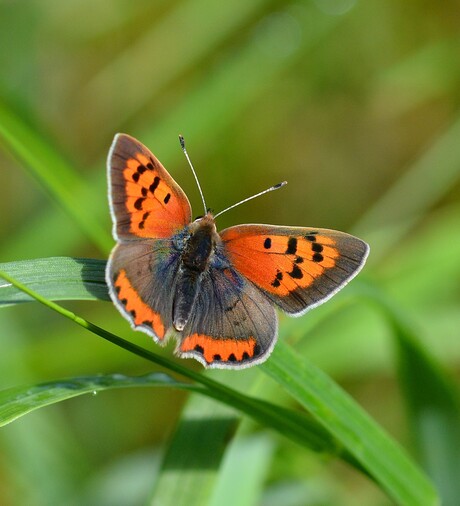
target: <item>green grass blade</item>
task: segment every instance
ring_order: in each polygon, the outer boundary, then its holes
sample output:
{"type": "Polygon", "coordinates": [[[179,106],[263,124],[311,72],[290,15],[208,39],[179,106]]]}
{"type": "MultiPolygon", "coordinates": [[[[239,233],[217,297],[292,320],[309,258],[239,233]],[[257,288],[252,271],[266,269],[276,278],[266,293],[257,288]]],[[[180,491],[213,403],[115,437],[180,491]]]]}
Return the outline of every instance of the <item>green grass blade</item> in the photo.
{"type": "MultiPolygon", "coordinates": [[[[81,259],[65,257],[52,257],[46,258],[20,261],[0,264],[0,269],[21,282],[47,299],[58,300],[110,300],[104,274],[106,262],[102,260],[90,259],[81,259]]],[[[0,307],[36,300],[10,283],[0,283],[0,307]]]]}
{"type": "Polygon", "coordinates": [[[398,504],[421,506],[438,504],[436,493],[429,481],[398,445],[337,385],[321,371],[298,355],[283,342],[279,342],[270,360],[261,365],[262,369],[280,384],[299,402],[332,434],[336,437],[398,504]]]}
{"type": "Polygon", "coordinates": [[[240,506],[251,506],[255,504],[261,504],[261,497],[264,484],[272,461],[275,448],[274,441],[265,434],[252,434],[254,435],[237,438],[227,452],[223,461],[217,484],[210,502],[208,506],[232,506],[236,504],[240,506]]]}
{"type": "Polygon", "coordinates": [[[80,227],[89,238],[103,251],[108,251],[113,241],[107,231],[98,224],[88,207],[84,205],[79,197],[83,192],[82,182],[74,169],[34,130],[28,126],[17,116],[0,103],[0,140],[9,152],[24,165],[59,205],[63,207],[69,215],[80,227]]]}
{"type": "Polygon", "coordinates": [[[152,506],[159,504],[166,506],[200,506],[208,504],[218,477],[218,472],[224,452],[236,429],[240,416],[229,407],[217,404],[208,399],[191,395],[184,410],[186,415],[182,417],[173,435],[163,462],[159,479],[155,486],[150,503],[152,506]]]}
{"type": "MultiPolygon", "coordinates": [[[[220,384],[202,377],[202,387],[192,383],[179,382],[170,376],[163,373],[152,373],[138,377],[132,377],[120,374],[90,376],[58,380],[35,385],[8,388],[0,391],[0,426],[6,425],[34,410],[81,395],[109,389],[131,387],[146,387],[159,386],[176,388],[196,392],[218,401],[225,402],[219,392],[220,384]]],[[[230,394],[225,401],[230,407],[234,407],[251,416],[260,423],[275,429],[290,439],[314,451],[339,455],[341,451],[339,446],[323,429],[303,415],[291,410],[246,396],[229,390],[230,394]],[[270,413],[277,412],[280,420],[284,418],[286,422],[272,421],[270,413]],[[291,430],[295,423],[298,425],[296,431],[291,430]]],[[[184,376],[196,376],[199,383],[200,376],[183,369],[184,376]]],[[[353,464],[353,460],[342,451],[342,457],[348,462],[353,464]]],[[[205,414],[206,410],[201,408],[201,412],[205,414]]],[[[181,447],[184,454],[186,447],[181,447]]]]}
{"type": "Polygon", "coordinates": [[[34,410],[84,394],[95,394],[104,390],[134,387],[150,387],[157,386],[178,388],[197,391],[200,387],[175,380],[171,376],[157,372],[136,377],[117,374],[79,377],[48,382],[36,385],[30,385],[5,389],[0,391],[0,426],[3,426],[34,410]]]}
{"type": "Polygon", "coordinates": [[[378,248],[373,248],[372,263],[380,260],[406,235],[408,230],[438,201],[460,180],[460,144],[458,140],[460,136],[460,118],[457,118],[432,144],[427,150],[396,182],[383,196],[378,199],[371,209],[367,211],[363,218],[353,229],[353,233],[367,238],[371,245],[378,244],[378,248]]]}
{"type": "Polygon", "coordinates": [[[128,47],[124,47],[122,52],[99,71],[77,97],[83,104],[94,103],[98,111],[98,121],[102,124],[115,124],[132,117],[148,104],[165,88],[195,66],[199,67],[212,51],[260,12],[269,0],[254,0],[250,2],[242,0],[214,3],[207,0],[184,0],[172,5],[166,14],[158,19],[128,47]],[[142,81],[134,84],[131,76],[138,72],[138,68],[142,68],[142,81]],[[164,56],[164,40],[169,40],[168,57],[164,56]],[[145,55],[149,55],[149,61],[155,62],[155,65],[145,65],[145,55]],[[111,93],[107,93],[107,83],[117,83],[111,89],[111,93]],[[183,30],[185,20],[187,20],[187,30],[183,30]],[[119,104],[114,111],[113,103],[119,104]],[[170,38],[171,33],[176,34],[174,38],[170,38]]]}
{"type": "Polygon", "coordinates": [[[458,479],[458,471],[460,467],[460,407],[457,389],[434,358],[424,349],[411,326],[400,315],[398,311],[388,304],[384,306],[387,318],[393,329],[396,340],[400,382],[409,411],[412,432],[421,462],[438,487],[443,505],[455,506],[460,496],[460,483],[458,479]]]}

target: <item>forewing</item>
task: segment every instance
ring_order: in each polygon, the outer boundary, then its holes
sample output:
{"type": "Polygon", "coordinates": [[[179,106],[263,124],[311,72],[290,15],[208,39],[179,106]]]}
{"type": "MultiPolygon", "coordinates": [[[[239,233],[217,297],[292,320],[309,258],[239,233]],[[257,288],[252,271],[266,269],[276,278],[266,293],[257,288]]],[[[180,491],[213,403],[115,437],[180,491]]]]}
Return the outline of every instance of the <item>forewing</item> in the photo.
{"type": "Polygon", "coordinates": [[[211,267],[204,275],[201,289],[196,300],[194,310],[183,332],[176,351],[180,357],[194,357],[206,367],[236,369],[252,366],[267,359],[272,350],[277,338],[277,316],[272,305],[257,289],[234,270],[230,268],[222,270],[211,267]]]}
{"type": "Polygon", "coordinates": [[[137,238],[162,238],[169,237],[189,223],[191,219],[191,209],[187,197],[183,191],[153,154],[137,140],[125,134],[116,134],[108,156],[109,199],[114,223],[114,235],[116,239],[125,240],[131,240],[137,238]]]}
{"type": "Polygon", "coordinates": [[[135,329],[145,332],[153,337],[157,343],[164,344],[166,335],[172,324],[172,310],[173,290],[179,262],[179,253],[171,247],[171,240],[167,239],[145,240],[140,242],[120,243],[113,250],[106,269],[106,280],[109,287],[109,292],[114,304],[135,329]]]}
{"type": "Polygon", "coordinates": [[[329,299],[351,280],[363,267],[369,251],[368,244],[353,236],[333,230],[265,225],[242,225],[225,229],[221,234],[225,251],[234,268],[253,283],[271,300],[287,313],[298,316],[329,299]]]}

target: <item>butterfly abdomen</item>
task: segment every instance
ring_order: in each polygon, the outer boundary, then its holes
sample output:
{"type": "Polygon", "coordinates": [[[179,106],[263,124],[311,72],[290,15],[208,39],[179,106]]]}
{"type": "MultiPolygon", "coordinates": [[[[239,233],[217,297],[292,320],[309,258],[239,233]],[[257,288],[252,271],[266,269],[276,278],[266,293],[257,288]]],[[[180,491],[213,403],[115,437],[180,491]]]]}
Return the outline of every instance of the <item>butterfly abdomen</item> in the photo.
{"type": "Polygon", "coordinates": [[[175,289],[173,305],[173,324],[177,331],[182,331],[188,321],[196,299],[201,282],[202,272],[181,266],[179,269],[175,289]]]}
{"type": "Polygon", "coordinates": [[[173,306],[173,323],[176,330],[182,331],[188,321],[196,300],[200,287],[203,274],[207,268],[215,247],[216,241],[218,237],[215,226],[214,221],[211,216],[208,216],[196,221],[191,225],[190,230],[191,235],[187,241],[181,256],[180,265],[176,281],[173,306]]]}

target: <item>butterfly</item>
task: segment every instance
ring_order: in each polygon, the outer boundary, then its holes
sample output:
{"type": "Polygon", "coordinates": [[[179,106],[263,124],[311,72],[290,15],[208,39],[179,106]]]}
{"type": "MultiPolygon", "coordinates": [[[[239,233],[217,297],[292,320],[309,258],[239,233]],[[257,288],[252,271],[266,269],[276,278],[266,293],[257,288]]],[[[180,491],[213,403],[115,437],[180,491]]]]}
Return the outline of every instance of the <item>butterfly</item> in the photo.
{"type": "MultiPolygon", "coordinates": [[[[108,156],[108,178],[110,207],[113,220],[113,234],[117,243],[111,253],[106,270],[106,279],[111,299],[133,328],[148,333],[159,345],[164,345],[172,334],[177,339],[176,354],[183,358],[194,358],[209,368],[240,369],[258,364],[268,359],[277,339],[278,322],[275,306],[292,316],[299,316],[329,299],[348,283],[363,267],[369,252],[369,246],[360,239],[342,232],[317,228],[249,224],[234,226],[218,232],[213,214],[205,208],[205,214],[192,221],[191,207],[187,196],[155,156],[137,140],[125,134],[116,134],[108,156]]],[[[183,150],[193,169],[182,139],[183,150]]]]}

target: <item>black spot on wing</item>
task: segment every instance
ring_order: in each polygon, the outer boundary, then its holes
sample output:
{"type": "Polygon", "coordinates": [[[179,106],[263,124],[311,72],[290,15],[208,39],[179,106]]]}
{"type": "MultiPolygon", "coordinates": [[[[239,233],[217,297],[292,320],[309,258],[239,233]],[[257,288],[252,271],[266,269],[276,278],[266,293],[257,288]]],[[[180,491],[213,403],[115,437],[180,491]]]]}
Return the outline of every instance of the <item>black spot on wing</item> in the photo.
{"type": "Polygon", "coordinates": [[[278,270],[274,280],[271,284],[272,286],[276,288],[280,286],[280,282],[283,278],[283,274],[282,272],[278,270]]]}
{"type": "Polygon", "coordinates": [[[315,252],[321,253],[323,250],[323,246],[321,244],[314,242],[311,246],[312,251],[315,252]]]}
{"type": "Polygon", "coordinates": [[[160,182],[160,179],[157,175],[154,179],[153,183],[150,185],[149,189],[151,193],[154,193],[160,182]]]}
{"type": "Polygon", "coordinates": [[[150,213],[149,211],[148,211],[144,213],[142,219],[139,223],[139,227],[140,229],[144,229],[145,225],[145,220],[149,217],[150,213]]]}
{"type": "Polygon", "coordinates": [[[290,254],[295,255],[297,250],[297,238],[293,237],[290,237],[288,241],[288,246],[286,250],[286,254],[290,254]]]}
{"type": "Polygon", "coordinates": [[[142,205],[145,198],[141,197],[135,201],[134,206],[137,210],[142,210],[142,205]]]}
{"type": "Polygon", "coordinates": [[[324,259],[322,254],[318,253],[314,253],[313,257],[312,255],[312,260],[315,262],[322,262],[323,260],[324,259]]]}
{"type": "Polygon", "coordinates": [[[293,264],[293,268],[291,272],[288,272],[289,276],[295,279],[299,279],[303,278],[303,274],[301,269],[295,264],[293,264]]]}

